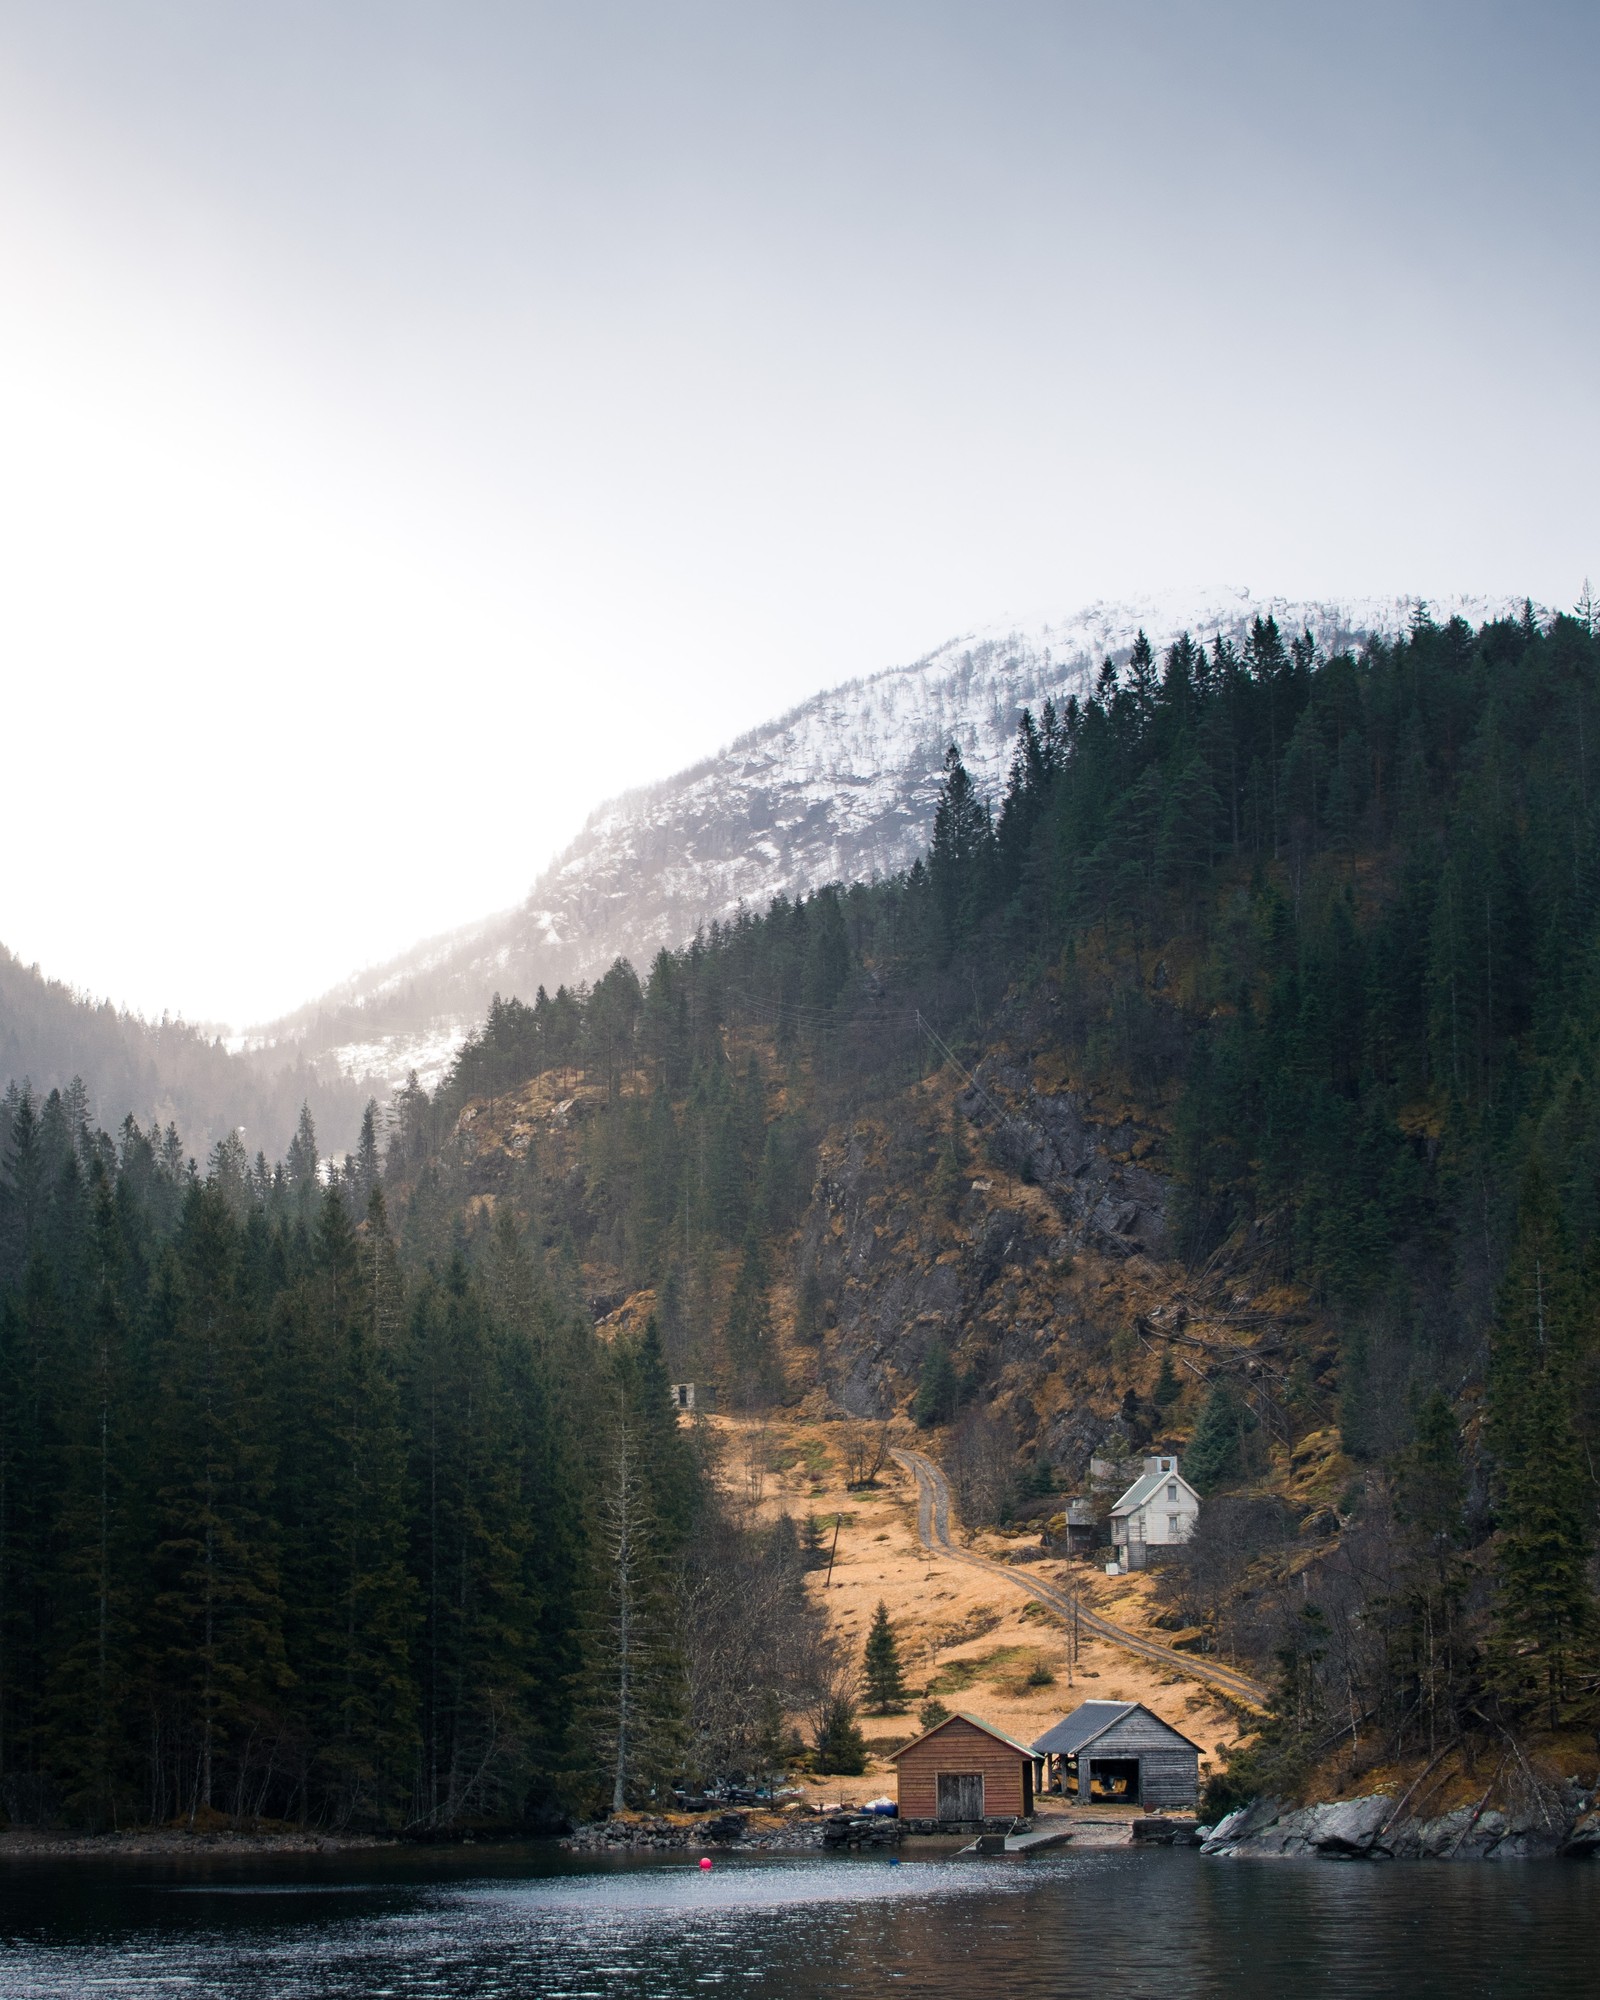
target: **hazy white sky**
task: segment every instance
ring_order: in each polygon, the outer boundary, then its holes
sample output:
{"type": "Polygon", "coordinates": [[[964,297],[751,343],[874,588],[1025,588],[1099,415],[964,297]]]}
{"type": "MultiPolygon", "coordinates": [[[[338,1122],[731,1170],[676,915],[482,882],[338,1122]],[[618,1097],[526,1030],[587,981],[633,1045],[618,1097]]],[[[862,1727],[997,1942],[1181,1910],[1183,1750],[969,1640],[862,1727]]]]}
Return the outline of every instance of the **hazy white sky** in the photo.
{"type": "Polygon", "coordinates": [[[1591,4],[1003,4],[639,4],[378,0],[0,0],[0,658],[8,809],[0,940],[54,974],[140,1007],[243,1022],[277,1012],[421,935],[513,901],[603,795],[675,768],[829,681],[914,656],[974,623],[1056,616],[1094,598],[1193,580],[1284,591],[1506,589],[1568,603],[1600,561],[1596,508],[1600,11],[1591,4]]]}

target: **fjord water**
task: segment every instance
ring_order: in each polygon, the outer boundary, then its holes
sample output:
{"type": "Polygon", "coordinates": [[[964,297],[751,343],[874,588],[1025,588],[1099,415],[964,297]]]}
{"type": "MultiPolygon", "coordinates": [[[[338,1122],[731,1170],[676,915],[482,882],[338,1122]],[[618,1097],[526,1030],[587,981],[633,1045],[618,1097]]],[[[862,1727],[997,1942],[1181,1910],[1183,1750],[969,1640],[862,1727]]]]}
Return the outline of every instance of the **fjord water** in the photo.
{"type": "Polygon", "coordinates": [[[707,1874],[690,1859],[595,1868],[527,1850],[345,1857],[328,1867],[167,1869],[131,1861],[114,1868],[14,1864],[0,1874],[0,1993],[8,1999],[166,2000],[411,2000],[676,1999],[718,1992],[796,2000],[884,1988],[909,1997],[1003,1992],[1013,2000],[1234,1995],[1235,2000],[1407,1994],[1408,1998],[1591,1994],[1600,1924],[1600,1868],[1561,1864],[1340,1866],[1323,1862],[1214,1863],[1189,1852],[1041,1856],[1026,1863],[871,1859],[722,1860],[707,1874]]]}

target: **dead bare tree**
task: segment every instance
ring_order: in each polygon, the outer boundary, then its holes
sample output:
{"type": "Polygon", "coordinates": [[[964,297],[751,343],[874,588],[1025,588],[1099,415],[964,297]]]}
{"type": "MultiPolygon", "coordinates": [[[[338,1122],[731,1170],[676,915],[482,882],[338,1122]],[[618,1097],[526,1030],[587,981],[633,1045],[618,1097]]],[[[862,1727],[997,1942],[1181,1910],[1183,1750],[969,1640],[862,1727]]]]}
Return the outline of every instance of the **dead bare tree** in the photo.
{"type": "Polygon", "coordinates": [[[945,1468],[950,1479],[962,1524],[969,1529],[992,1526],[998,1519],[1014,1483],[1016,1464],[1016,1442],[1008,1421],[990,1409],[970,1408],[956,1421],[945,1454],[945,1468]]]}
{"type": "Polygon", "coordinates": [[[881,1422],[857,1421],[844,1424],[841,1428],[841,1442],[847,1475],[847,1486],[853,1490],[873,1487],[887,1460],[890,1440],[890,1423],[886,1420],[881,1422]]]}

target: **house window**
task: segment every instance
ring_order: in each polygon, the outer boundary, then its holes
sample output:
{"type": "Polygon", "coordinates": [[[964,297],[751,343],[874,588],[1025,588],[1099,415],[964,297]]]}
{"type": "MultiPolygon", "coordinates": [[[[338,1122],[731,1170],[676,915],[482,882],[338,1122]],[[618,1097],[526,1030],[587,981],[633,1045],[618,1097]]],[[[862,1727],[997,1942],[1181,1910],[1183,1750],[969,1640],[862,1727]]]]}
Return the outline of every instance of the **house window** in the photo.
{"type": "Polygon", "coordinates": [[[1167,1498],[1169,1506],[1178,1504],[1178,1489],[1176,1480],[1168,1483],[1167,1498]]]}
{"type": "Polygon", "coordinates": [[[1179,1516],[1175,1513],[1168,1516],[1168,1522],[1169,1540],[1175,1541],[1180,1538],[1179,1528],[1180,1528],[1179,1516]]]}

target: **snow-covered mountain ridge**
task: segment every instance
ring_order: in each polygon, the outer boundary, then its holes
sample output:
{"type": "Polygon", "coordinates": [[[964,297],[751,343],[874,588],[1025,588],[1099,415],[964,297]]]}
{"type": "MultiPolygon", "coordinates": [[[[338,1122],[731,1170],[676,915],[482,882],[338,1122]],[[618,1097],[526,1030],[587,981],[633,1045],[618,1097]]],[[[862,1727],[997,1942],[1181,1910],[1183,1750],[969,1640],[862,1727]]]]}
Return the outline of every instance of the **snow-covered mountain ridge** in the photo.
{"type": "MultiPolygon", "coordinates": [[[[600,805],[568,848],[539,876],[523,906],[422,945],[400,959],[353,979],[275,1030],[313,1053],[334,1054],[348,1073],[437,1073],[496,991],[530,997],[538,986],[591,979],[622,954],[644,971],[656,950],[686,942],[699,926],[832,882],[874,879],[907,867],[928,844],[946,747],[955,741],[980,789],[995,798],[1004,785],[1020,711],[1085,689],[1106,656],[1122,662],[1141,628],[1158,650],[1185,630],[1198,640],[1243,639],[1255,617],[1273,616],[1288,636],[1309,629],[1324,650],[1404,631],[1419,607],[1411,597],[1296,601],[1231,590],[1170,592],[1122,603],[1091,605],[1071,618],[1028,632],[1002,625],[960,636],[913,663],[833,687],[743,736],[698,766],[600,805]]],[[[1499,599],[1430,600],[1431,615],[1480,621],[1509,608],[1499,599]]]]}

